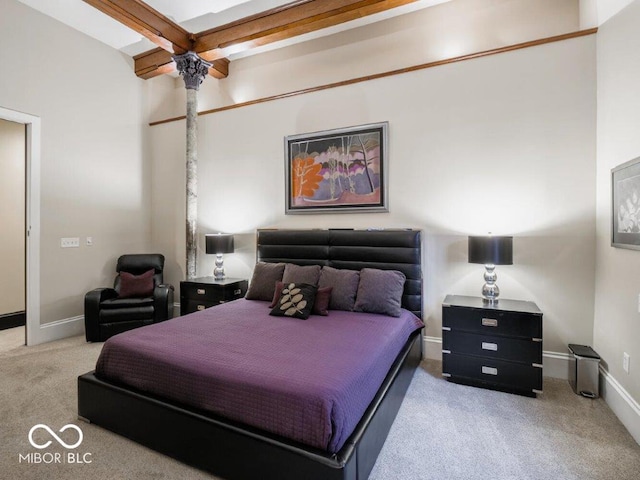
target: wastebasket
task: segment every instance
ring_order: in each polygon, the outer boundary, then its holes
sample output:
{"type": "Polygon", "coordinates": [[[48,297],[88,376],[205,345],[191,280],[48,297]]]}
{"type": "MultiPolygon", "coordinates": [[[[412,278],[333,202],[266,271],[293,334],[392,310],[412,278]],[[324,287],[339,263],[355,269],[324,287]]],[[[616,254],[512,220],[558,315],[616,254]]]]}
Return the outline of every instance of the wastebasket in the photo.
{"type": "Polygon", "coordinates": [[[573,344],[568,345],[570,359],[569,366],[569,381],[574,392],[577,394],[590,398],[599,398],[599,370],[600,356],[589,346],[573,344]]]}

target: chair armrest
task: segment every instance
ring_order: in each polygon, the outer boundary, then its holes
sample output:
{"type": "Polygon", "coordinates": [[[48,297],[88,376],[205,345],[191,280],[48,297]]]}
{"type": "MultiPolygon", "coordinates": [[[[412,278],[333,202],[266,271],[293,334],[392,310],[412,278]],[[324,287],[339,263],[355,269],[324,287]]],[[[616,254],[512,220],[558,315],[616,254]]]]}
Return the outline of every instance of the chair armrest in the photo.
{"type": "Polygon", "coordinates": [[[153,295],[154,299],[154,323],[164,321],[173,318],[174,289],[173,285],[167,284],[160,284],[155,287],[153,295]]]}
{"type": "Polygon", "coordinates": [[[84,306],[84,312],[85,334],[87,341],[100,341],[99,328],[99,319],[100,303],[105,300],[112,298],[116,298],[118,295],[114,289],[110,288],[100,288],[90,291],[85,295],[84,306]]]}

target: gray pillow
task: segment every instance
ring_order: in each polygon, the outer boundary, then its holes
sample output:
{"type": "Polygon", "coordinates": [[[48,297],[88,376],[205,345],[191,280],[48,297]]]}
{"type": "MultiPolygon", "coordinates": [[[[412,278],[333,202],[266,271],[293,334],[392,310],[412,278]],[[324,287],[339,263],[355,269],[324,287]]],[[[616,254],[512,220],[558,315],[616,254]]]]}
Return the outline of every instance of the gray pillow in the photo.
{"type": "Polygon", "coordinates": [[[295,264],[287,263],[284,269],[284,273],[281,281],[286,284],[291,283],[303,283],[317,286],[320,274],[321,268],[319,265],[300,266],[295,264]]]}
{"type": "Polygon", "coordinates": [[[272,263],[258,262],[254,269],[252,278],[247,292],[245,298],[252,300],[261,300],[272,301],[274,294],[276,283],[282,280],[285,267],[285,263],[272,263]]]}
{"type": "Polygon", "coordinates": [[[354,309],[360,276],[360,272],[346,269],[337,269],[326,266],[321,270],[318,288],[332,287],[332,292],[329,305],[329,309],[351,311],[354,309]]]}
{"type": "Polygon", "coordinates": [[[384,270],[365,268],[360,271],[360,278],[354,310],[363,312],[376,313],[399,317],[401,313],[401,303],[406,277],[402,272],[391,270],[384,270]]]}

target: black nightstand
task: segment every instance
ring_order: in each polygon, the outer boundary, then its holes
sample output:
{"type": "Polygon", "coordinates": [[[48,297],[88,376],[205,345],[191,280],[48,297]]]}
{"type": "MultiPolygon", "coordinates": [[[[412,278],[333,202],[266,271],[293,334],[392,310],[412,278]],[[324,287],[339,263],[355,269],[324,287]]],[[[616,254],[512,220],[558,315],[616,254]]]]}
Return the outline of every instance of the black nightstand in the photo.
{"type": "Polygon", "coordinates": [[[496,305],[485,303],[482,298],[476,297],[448,295],[444,300],[442,309],[443,349],[443,376],[454,382],[535,397],[537,393],[542,393],[542,313],[533,302],[500,299],[496,305]]]}
{"type": "Polygon", "coordinates": [[[202,277],[180,282],[180,305],[181,315],[185,315],[191,313],[243,297],[246,293],[248,286],[248,281],[244,279],[234,278],[226,278],[222,280],[216,280],[212,277],[202,277]]]}

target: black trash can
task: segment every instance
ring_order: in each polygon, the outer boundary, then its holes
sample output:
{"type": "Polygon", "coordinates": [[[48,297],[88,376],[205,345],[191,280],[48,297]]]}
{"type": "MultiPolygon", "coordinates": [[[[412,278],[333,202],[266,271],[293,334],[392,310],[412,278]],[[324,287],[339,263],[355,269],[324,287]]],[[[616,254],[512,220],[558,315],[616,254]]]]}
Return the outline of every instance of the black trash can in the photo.
{"type": "Polygon", "coordinates": [[[570,355],[569,370],[569,381],[574,392],[577,394],[590,398],[599,398],[599,372],[600,356],[589,346],[573,344],[568,345],[570,355]]]}

